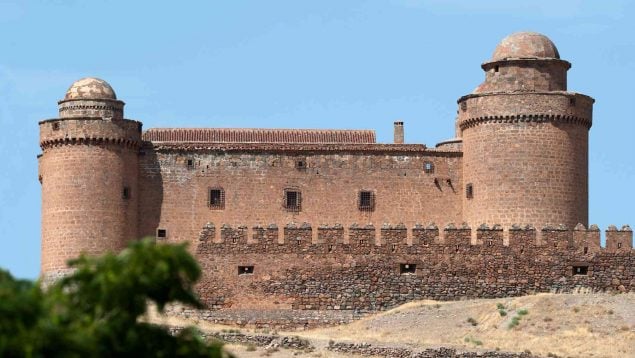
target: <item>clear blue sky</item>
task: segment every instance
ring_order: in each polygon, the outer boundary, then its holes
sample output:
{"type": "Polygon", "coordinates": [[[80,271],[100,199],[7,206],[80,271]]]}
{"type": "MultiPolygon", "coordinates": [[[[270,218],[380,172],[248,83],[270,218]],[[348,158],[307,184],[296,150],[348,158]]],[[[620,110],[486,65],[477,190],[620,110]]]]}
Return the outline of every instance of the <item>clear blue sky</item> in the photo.
{"type": "Polygon", "coordinates": [[[112,1],[0,1],[0,153],[3,168],[0,177],[0,265],[20,277],[35,278],[39,272],[40,222],[40,186],[37,178],[38,120],[56,117],[57,103],[73,80],[93,75],[107,80],[126,104],[126,117],[143,121],[145,127],[270,127],[303,128],[375,128],[379,141],[390,142],[394,119],[405,120],[406,142],[432,145],[453,135],[457,98],[472,91],[484,79],[480,64],[489,58],[498,41],[511,32],[529,30],[544,33],[556,43],[562,57],[574,64],[569,73],[569,89],[590,95],[597,100],[590,140],[590,221],[604,228],[610,224],[635,223],[631,208],[635,202],[633,145],[635,102],[635,1],[514,1],[390,0],[378,1],[208,1],[204,2],[112,1]]]}

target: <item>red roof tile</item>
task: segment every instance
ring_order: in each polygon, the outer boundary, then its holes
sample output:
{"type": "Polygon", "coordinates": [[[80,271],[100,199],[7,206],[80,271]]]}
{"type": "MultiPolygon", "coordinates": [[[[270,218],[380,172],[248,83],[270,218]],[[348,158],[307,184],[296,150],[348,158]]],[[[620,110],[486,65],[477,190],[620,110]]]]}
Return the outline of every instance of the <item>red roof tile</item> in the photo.
{"type": "Polygon", "coordinates": [[[143,133],[143,140],[154,142],[189,142],[212,143],[363,143],[367,144],[376,142],[374,130],[329,130],[307,129],[240,129],[218,128],[153,128],[143,133]]]}

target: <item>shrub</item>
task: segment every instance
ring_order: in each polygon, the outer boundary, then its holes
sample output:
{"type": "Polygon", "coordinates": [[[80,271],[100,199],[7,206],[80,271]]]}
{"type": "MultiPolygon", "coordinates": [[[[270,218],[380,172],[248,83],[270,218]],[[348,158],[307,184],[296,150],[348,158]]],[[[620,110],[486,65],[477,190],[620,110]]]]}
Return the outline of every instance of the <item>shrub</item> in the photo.
{"type": "Polygon", "coordinates": [[[520,309],[522,310],[518,310],[517,313],[519,316],[523,316],[528,314],[529,313],[527,309],[520,309]]]}
{"type": "Polygon", "coordinates": [[[478,322],[473,318],[471,317],[467,319],[467,322],[471,324],[473,326],[477,326],[478,324],[478,322]]]}
{"type": "Polygon", "coordinates": [[[503,317],[507,315],[507,312],[505,310],[501,309],[498,310],[500,311],[498,311],[501,317],[503,317]]]}
{"type": "Polygon", "coordinates": [[[500,310],[502,310],[506,308],[502,303],[498,303],[497,305],[497,309],[500,310]]]}
{"type": "Polygon", "coordinates": [[[150,302],[161,312],[168,303],[180,303],[199,308],[204,308],[192,289],[201,273],[198,264],[183,245],[156,245],[153,239],[133,242],[118,255],[109,253],[99,257],[82,256],[69,262],[74,272],[43,290],[37,283],[15,279],[5,271],[0,270],[0,357],[106,357],[129,356],[192,357],[223,357],[221,345],[215,342],[206,343],[194,328],[187,328],[174,335],[163,327],[146,322],[140,318],[146,315],[150,302]]]}

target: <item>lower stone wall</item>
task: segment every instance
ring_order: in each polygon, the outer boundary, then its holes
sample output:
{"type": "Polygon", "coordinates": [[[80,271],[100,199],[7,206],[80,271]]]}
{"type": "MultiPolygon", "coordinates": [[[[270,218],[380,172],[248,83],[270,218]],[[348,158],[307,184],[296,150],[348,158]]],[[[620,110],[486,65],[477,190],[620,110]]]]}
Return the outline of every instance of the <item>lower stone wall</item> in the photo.
{"type": "Polygon", "coordinates": [[[233,326],[238,326],[263,329],[295,329],[302,328],[306,329],[334,325],[345,324],[357,319],[361,318],[364,314],[350,310],[300,310],[280,309],[276,310],[270,309],[233,309],[199,310],[188,308],[173,306],[166,309],[166,314],[178,316],[185,318],[190,318],[207,321],[212,323],[233,326]]]}
{"type": "Polygon", "coordinates": [[[516,296],[545,292],[571,292],[579,290],[628,292],[635,290],[635,252],[632,248],[632,230],[607,230],[607,248],[601,248],[598,229],[568,231],[561,228],[549,228],[538,231],[532,228],[510,230],[507,235],[498,227],[478,229],[473,238],[471,228],[450,226],[441,231],[434,227],[420,227],[410,230],[400,225],[392,227],[352,226],[345,231],[342,227],[320,227],[316,236],[307,224],[300,226],[254,228],[250,235],[247,227],[231,228],[224,225],[220,235],[213,235],[213,226],[206,225],[195,251],[204,273],[197,289],[210,311],[195,313],[201,318],[219,323],[246,324],[253,326],[315,326],[348,322],[363,313],[387,309],[410,301],[424,299],[449,300],[516,296]]]}
{"type": "Polygon", "coordinates": [[[334,343],[327,348],[331,351],[349,354],[355,354],[365,356],[375,356],[395,358],[487,358],[532,358],[537,356],[527,353],[515,353],[490,351],[482,352],[458,352],[454,349],[450,348],[446,348],[426,349],[422,351],[415,351],[405,348],[381,347],[363,343],[359,344],[351,343],[334,343]]]}

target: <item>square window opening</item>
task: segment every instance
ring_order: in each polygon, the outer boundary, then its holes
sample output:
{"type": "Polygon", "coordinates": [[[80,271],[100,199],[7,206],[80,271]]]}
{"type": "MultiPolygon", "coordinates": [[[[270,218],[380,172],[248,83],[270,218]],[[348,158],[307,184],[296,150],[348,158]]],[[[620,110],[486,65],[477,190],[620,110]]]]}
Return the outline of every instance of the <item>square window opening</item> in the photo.
{"type": "Polygon", "coordinates": [[[221,210],[225,208],[225,193],[223,189],[221,188],[210,188],[209,191],[209,199],[208,204],[211,209],[216,209],[221,210]]]}
{"type": "Polygon", "coordinates": [[[292,211],[297,212],[301,211],[301,192],[294,190],[285,190],[285,196],[284,201],[285,207],[288,211],[292,211]]]}
{"type": "Polygon", "coordinates": [[[129,187],[125,186],[122,191],[122,198],[127,200],[131,198],[131,191],[129,187]]]}
{"type": "Polygon", "coordinates": [[[58,122],[54,122],[52,125],[52,129],[55,131],[59,130],[60,128],[60,124],[58,122]]]}
{"type": "Polygon", "coordinates": [[[238,274],[239,276],[246,275],[253,275],[254,271],[254,266],[238,266],[238,274]]]}
{"type": "Polygon", "coordinates": [[[426,174],[430,174],[434,173],[434,163],[427,161],[428,162],[424,162],[424,171],[426,174]]]}
{"type": "Polygon", "coordinates": [[[588,266],[573,266],[573,275],[588,275],[588,266]]]}
{"type": "Polygon", "coordinates": [[[157,229],[157,238],[159,239],[163,239],[167,238],[167,230],[165,229],[157,229]]]}
{"type": "Polygon", "coordinates": [[[374,193],[371,191],[361,191],[359,192],[358,203],[358,209],[361,211],[374,211],[375,201],[374,193]]]}
{"type": "Polygon", "coordinates": [[[186,161],[186,162],[188,169],[192,169],[194,166],[194,159],[190,158],[189,157],[186,161]]]}
{"type": "Polygon", "coordinates": [[[307,168],[307,164],[305,159],[299,159],[295,161],[295,168],[299,170],[302,170],[307,168]]]}
{"type": "Polygon", "coordinates": [[[415,274],[416,272],[416,264],[400,264],[400,274],[404,275],[405,274],[415,274]]]}

